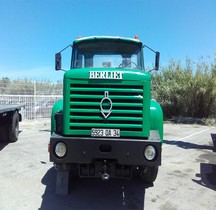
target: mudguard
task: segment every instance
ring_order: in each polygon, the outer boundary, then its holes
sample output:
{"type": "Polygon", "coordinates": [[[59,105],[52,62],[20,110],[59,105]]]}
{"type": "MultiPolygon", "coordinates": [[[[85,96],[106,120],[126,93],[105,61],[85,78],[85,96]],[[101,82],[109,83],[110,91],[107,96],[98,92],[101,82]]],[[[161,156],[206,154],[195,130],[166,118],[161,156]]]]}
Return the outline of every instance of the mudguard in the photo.
{"type": "Polygon", "coordinates": [[[161,139],[162,144],[163,142],[163,112],[160,105],[159,104],[156,100],[152,99],[151,98],[150,105],[150,130],[158,130],[159,132],[160,137],[161,139]]]}
{"type": "Polygon", "coordinates": [[[52,109],[51,120],[51,133],[52,135],[53,131],[55,131],[56,128],[55,117],[54,117],[56,112],[63,110],[63,99],[61,99],[57,101],[54,105],[52,109]]]}

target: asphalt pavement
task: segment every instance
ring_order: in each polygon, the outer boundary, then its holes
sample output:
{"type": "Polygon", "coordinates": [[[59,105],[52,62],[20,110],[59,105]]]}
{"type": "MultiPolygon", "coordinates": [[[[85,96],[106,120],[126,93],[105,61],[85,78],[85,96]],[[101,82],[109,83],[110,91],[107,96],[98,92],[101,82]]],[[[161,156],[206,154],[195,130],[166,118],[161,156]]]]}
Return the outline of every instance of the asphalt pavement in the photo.
{"type": "Polygon", "coordinates": [[[49,160],[47,149],[50,135],[50,124],[49,120],[39,120],[37,121],[25,120],[20,123],[20,132],[18,141],[10,144],[0,143],[0,210],[63,210],[119,210],[124,209],[137,210],[141,210],[145,209],[150,210],[158,209],[163,210],[172,210],[191,209],[201,210],[206,209],[210,210],[216,209],[216,153],[213,146],[212,139],[216,138],[216,127],[212,127],[196,125],[165,124],[164,129],[164,141],[162,155],[162,166],[160,167],[157,179],[153,185],[148,185],[144,184],[139,180],[131,180],[111,179],[107,181],[91,178],[71,180],[70,187],[70,194],[66,196],[55,195],[56,172],[49,160]]]}

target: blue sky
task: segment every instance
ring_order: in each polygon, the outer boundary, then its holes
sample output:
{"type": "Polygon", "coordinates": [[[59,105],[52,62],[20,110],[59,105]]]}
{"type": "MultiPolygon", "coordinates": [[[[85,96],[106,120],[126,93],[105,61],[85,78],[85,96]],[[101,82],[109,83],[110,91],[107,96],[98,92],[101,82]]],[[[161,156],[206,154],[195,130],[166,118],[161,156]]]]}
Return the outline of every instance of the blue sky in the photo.
{"type": "Polygon", "coordinates": [[[24,78],[56,81],[62,79],[63,72],[56,72],[54,69],[54,54],[69,44],[80,35],[82,36],[101,35],[109,35],[129,37],[133,37],[137,34],[140,40],[154,49],[160,51],[161,55],[161,65],[165,67],[171,58],[184,61],[187,55],[196,62],[202,56],[207,59],[216,57],[216,0],[101,0],[0,0],[0,78],[7,77],[11,79],[24,78]]]}

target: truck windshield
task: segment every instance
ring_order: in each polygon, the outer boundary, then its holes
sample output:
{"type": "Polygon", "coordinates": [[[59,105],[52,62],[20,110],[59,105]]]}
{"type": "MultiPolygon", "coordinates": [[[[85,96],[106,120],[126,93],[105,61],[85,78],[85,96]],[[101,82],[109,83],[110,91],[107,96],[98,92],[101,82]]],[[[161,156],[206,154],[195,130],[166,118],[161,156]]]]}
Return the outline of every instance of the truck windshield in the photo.
{"type": "Polygon", "coordinates": [[[122,40],[90,40],[86,41],[82,41],[74,44],[73,49],[71,68],[117,68],[138,69],[144,69],[143,67],[142,52],[142,48],[141,43],[130,42],[122,40]]]}

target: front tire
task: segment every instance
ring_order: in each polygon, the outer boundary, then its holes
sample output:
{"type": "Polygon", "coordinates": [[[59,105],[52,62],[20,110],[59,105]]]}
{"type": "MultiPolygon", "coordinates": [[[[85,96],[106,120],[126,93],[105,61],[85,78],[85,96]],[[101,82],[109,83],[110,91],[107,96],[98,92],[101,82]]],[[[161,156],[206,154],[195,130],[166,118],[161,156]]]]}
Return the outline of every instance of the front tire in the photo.
{"type": "Polygon", "coordinates": [[[139,171],[139,175],[142,181],[146,183],[152,183],[156,180],[158,172],[158,167],[149,167],[143,166],[141,167],[140,167],[139,171]]]}

